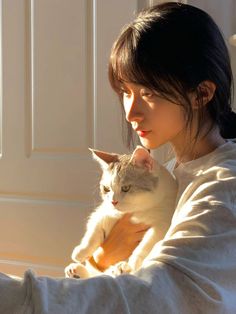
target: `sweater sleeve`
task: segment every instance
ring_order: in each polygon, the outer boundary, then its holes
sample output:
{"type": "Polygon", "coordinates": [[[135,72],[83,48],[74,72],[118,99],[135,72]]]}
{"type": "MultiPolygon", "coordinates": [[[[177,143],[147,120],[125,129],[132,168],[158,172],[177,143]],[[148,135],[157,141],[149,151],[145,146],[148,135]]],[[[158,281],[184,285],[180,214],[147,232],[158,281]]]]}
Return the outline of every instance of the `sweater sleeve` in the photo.
{"type": "Polygon", "coordinates": [[[186,275],[174,267],[170,265],[156,261],[153,265],[141,270],[135,275],[122,275],[116,278],[112,278],[108,276],[101,276],[84,280],[68,279],[55,279],[47,277],[37,277],[31,271],[27,271],[22,282],[16,280],[8,277],[2,278],[0,275],[0,314],[12,313],[23,314],[91,314],[137,314],[174,314],[203,313],[207,309],[207,314],[226,313],[234,313],[232,312],[223,312],[221,301],[210,297],[202,291],[199,292],[198,286],[186,275]]]}

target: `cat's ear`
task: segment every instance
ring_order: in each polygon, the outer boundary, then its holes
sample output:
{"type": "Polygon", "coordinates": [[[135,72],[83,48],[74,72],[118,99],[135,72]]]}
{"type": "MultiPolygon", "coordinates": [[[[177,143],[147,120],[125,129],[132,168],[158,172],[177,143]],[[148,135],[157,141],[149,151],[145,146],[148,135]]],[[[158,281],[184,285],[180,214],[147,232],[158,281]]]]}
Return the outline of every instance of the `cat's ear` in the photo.
{"type": "Polygon", "coordinates": [[[138,166],[143,167],[150,171],[152,171],[154,166],[154,160],[151,156],[148,150],[141,146],[137,146],[133,153],[130,161],[134,164],[138,166]]]}
{"type": "Polygon", "coordinates": [[[118,160],[118,156],[117,154],[109,153],[93,149],[89,148],[90,151],[92,152],[93,156],[94,159],[99,162],[99,163],[103,169],[106,169],[111,162],[117,162],[118,160]]]}

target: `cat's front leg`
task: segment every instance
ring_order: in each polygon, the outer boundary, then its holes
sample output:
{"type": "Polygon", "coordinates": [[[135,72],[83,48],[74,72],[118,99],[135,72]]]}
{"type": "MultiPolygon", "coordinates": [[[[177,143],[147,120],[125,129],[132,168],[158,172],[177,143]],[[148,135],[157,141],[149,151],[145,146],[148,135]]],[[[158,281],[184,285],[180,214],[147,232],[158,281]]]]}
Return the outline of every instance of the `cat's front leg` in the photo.
{"type": "Polygon", "coordinates": [[[75,261],[83,262],[88,259],[92,256],[94,252],[104,240],[104,232],[102,227],[101,224],[94,225],[92,226],[88,224],[87,230],[79,245],[75,247],[72,253],[72,259],[75,261]]]}
{"type": "Polygon", "coordinates": [[[141,242],[139,244],[135,249],[130,257],[128,261],[128,265],[129,264],[131,269],[136,271],[137,270],[142,266],[143,261],[148,254],[149,254],[151,250],[158,240],[158,235],[155,229],[154,228],[150,228],[146,233],[143,238],[141,242]]]}
{"type": "Polygon", "coordinates": [[[87,225],[87,230],[79,245],[75,247],[72,253],[72,259],[75,261],[84,262],[90,258],[98,247],[102,244],[112,228],[116,222],[120,219],[120,215],[114,215],[112,212],[112,215],[104,215],[102,205],[100,209],[93,213],[90,218],[87,225]]]}

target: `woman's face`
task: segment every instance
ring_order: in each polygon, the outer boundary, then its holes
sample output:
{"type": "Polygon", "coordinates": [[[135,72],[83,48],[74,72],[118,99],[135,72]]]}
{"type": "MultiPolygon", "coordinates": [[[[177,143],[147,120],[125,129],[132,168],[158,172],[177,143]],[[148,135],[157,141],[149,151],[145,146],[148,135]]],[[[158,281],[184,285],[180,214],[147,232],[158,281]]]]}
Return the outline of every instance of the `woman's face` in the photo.
{"type": "Polygon", "coordinates": [[[132,83],[125,83],[122,85],[123,99],[123,104],[127,121],[131,123],[132,127],[137,133],[144,147],[151,149],[156,148],[165,143],[170,142],[174,145],[182,145],[186,128],[186,124],[183,106],[174,103],[159,96],[149,89],[143,86],[132,83]]]}

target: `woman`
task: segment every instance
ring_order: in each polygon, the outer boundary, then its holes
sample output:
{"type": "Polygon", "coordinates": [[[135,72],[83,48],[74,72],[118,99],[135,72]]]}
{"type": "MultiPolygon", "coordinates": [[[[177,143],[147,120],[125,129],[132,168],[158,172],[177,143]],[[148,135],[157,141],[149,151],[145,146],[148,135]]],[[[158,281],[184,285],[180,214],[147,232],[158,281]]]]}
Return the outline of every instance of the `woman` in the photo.
{"type": "MultiPolygon", "coordinates": [[[[232,126],[236,120],[230,105],[232,78],[229,56],[222,35],[213,20],[204,12],[191,6],[175,3],[167,3],[145,10],[133,22],[124,28],[113,47],[110,60],[109,75],[112,87],[118,94],[122,104],[129,130],[127,139],[131,140],[131,128],[137,133],[143,145],[149,149],[154,149],[170,141],[175,154],[175,160],[168,164],[179,184],[176,208],[171,225],[162,243],[155,247],[144,263],[142,268],[134,275],[123,275],[116,278],[105,276],[83,280],[66,279],[57,281],[47,278],[38,278],[27,272],[23,288],[27,287],[31,297],[26,298],[26,293],[21,286],[15,286],[9,278],[4,281],[5,297],[14,286],[13,294],[19,296],[15,303],[19,307],[27,298],[27,309],[35,309],[36,313],[157,313],[165,314],[224,313],[236,314],[236,201],[236,145],[227,139],[236,137],[236,132],[232,126]],[[36,308],[36,296],[39,296],[40,307],[36,308]],[[6,289],[7,280],[11,282],[6,289]]],[[[129,217],[125,216],[115,227],[97,255],[96,264],[99,269],[103,269],[120,260],[127,258],[137,244],[132,241],[132,232],[139,232],[141,241],[146,226],[134,227],[129,221],[129,217]]],[[[3,314],[13,306],[9,301],[5,306],[3,314]]],[[[0,297],[0,302],[5,302],[4,293],[0,297]]]]}
{"type": "MultiPolygon", "coordinates": [[[[186,300],[177,306],[174,313],[226,313],[232,313],[236,311],[230,308],[230,303],[236,290],[236,274],[235,270],[236,250],[236,199],[236,145],[227,139],[236,137],[235,116],[231,108],[231,97],[232,75],[228,52],[222,36],[215,22],[204,12],[191,6],[174,3],[166,3],[142,12],[132,23],[125,27],[112,48],[109,70],[109,76],[112,87],[120,97],[129,129],[128,139],[131,140],[131,127],[138,135],[143,145],[150,150],[168,142],[172,145],[175,155],[175,160],[170,162],[168,167],[175,175],[179,185],[176,210],[169,230],[161,246],[153,250],[152,256],[157,278],[163,270],[163,265],[158,267],[156,262],[163,262],[168,270],[168,278],[176,278],[173,283],[175,287],[172,293],[186,296],[186,300]],[[221,309],[221,301],[229,306],[221,309]]],[[[97,267],[103,269],[118,261],[126,258],[129,254],[128,248],[132,249],[137,243],[127,244],[135,231],[126,216],[123,221],[119,222],[100,250],[100,256],[96,256],[97,267]],[[128,232],[127,236],[122,237],[128,241],[120,241],[120,232],[128,232]]],[[[140,240],[142,236],[143,226],[140,226],[140,240]]],[[[162,313],[169,313],[167,309],[162,313]]],[[[173,301],[171,292],[169,296],[173,301]]]]}

